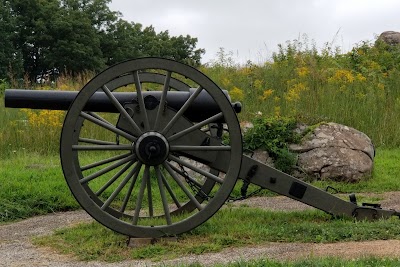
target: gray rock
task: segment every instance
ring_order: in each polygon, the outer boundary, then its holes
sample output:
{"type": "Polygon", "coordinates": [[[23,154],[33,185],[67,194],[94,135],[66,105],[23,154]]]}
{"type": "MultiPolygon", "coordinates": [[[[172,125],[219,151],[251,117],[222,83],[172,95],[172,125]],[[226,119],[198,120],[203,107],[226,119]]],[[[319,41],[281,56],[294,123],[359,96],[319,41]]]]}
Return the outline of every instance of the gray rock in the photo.
{"type": "Polygon", "coordinates": [[[252,158],[267,165],[271,167],[274,167],[274,163],[273,159],[269,156],[268,152],[260,149],[256,149],[258,150],[255,150],[252,156],[252,158]]]}
{"type": "Polygon", "coordinates": [[[400,32],[390,31],[386,31],[382,33],[381,33],[379,37],[378,36],[378,40],[381,40],[391,45],[399,45],[400,43],[400,32]]]}
{"type": "Polygon", "coordinates": [[[337,181],[356,182],[370,175],[372,171],[375,152],[374,147],[369,137],[363,133],[353,128],[335,123],[325,123],[320,125],[302,139],[301,144],[291,145],[289,150],[298,153],[297,169],[302,171],[297,171],[293,174],[300,178],[308,177],[314,179],[329,179],[337,181]]]}

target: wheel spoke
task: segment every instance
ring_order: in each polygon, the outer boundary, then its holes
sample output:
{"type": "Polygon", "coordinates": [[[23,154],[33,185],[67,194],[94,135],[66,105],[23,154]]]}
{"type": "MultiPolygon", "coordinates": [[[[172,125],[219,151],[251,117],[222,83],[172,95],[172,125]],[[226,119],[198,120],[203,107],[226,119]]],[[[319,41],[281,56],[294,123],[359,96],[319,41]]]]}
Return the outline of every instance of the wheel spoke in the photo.
{"type": "Polygon", "coordinates": [[[84,184],[106,173],[117,168],[122,165],[134,159],[135,157],[136,156],[132,155],[115,163],[97,172],[85,177],[81,179],[80,178],[80,183],[83,184],[84,184]]]}
{"type": "Polygon", "coordinates": [[[158,184],[159,189],[163,206],[165,217],[168,225],[171,225],[172,223],[169,208],[168,203],[165,192],[162,179],[160,168],[161,167],[157,166],[155,168],[158,184]]]}
{"type": "Polygon", "coordinates": [[[201,128],[202,127],[219,119],[223,118],[223,113],[221,112],[199,123],[195,124],[192,126],[167,138],[168,141],[171,142],[191,132],[201,128]]]}
{"type": "Polygon", "coordinates": [[[162,93],[158,110],[154,124],[153,129],[156,130],[160,130],[158,127],[158,125],[160,117],[164,110],[167,93],[169,90],[170,84],[169,86],[172,73],[169,71],[168,71],[166,76],[162,93]]]}
{"type": "Polygon", "coordinates": [[[180,109],[169,122],[161,132],[161,134],[163,134],[165,135],[172,127],[176,122],[184,113],[186,111],[203,89],[201,86],[196,89],[196,90],[189,98],[180,109]]]}
{"type": "Polygon", "coordinates": [[[186,162],[186,161],[179,159],[179,158],[172,155],[169,155],[169,158],[174,161],[204,176],[211,179],[220,184],[224,183],[223,182],[223,179],[220,178],[216,176],[197,167],[192,165],[192,164],[186,162]]]}
{"type": "Polygon", "coordinates": [[[162,173],[163,172],[160,172],[163,183],[169,194],[173,200],[175,204],[178,207],[176,208],[181,208],[182,206],[182,204],[180,203],[172,189],[168,183],[166,179],[162,173]]]}
{"type": "Polygon", "coordinates": [[[203,208],[199,202],[198,201],[185,186],[176,174],[169,165],[164,162],[163,165],[164,167],[175,181],[187,196],[195,205],[198,210],[202,210],[203,208]]]}
{"type": "Polygon", "coordinates": [[[144,100],[142,93],[142,89],[139,76],[138,71],[134,71],[133,73],[134,81],[136,88],[137,93],[137,97],[141,113],[142,119],[144,123],[144,125],[145,131],[146,131],[150,130],[149,119],[148,121],[147,111],[145,107],[144,100]]]}
{"type": "Polygon", "coordinates": [[[96,167],[112,162],[118,160],[125,158],[133,154],[129,153],[131,152],[124,154],[115,156],[107,159],[102,160],[98,162],[95,162],[91,164],[89,164],[85,166],[81,167],[81,171],[83,171],[96,167]]]}
{"type": "Polygon", "coordinates": [[[172,164],[168,162],[166,163],[176,172],[183,177],[187,179],[196,186],[200,188],[203,186],[199,183],[189,175],[183,171],[181,170],[180,170],[172,164]]]}
{"type": "Polygon", "coordinates": [[[79,138],[78,141],[84,143],[92,144],[103,145],[113,145],[117,144],[115,142],[111,142],[107,141],[94,139],[84,138],[79,138]]]}
{"type": "Polygon", "coordinates": [[[131,145],[73,145],[72,148],[72,150],[85,151],[96,151],[100,150],[105,151],[113,151],[118,150],[116,151],[123,150],[132,150],[135,148],[131,145]]]}
{"type": "Polygon", "coordinates": [[[137,138],[132,135],[121,130],[117,128],[113,125],[110,123],[108,123],[84,112],[80,112],[80,116],[102,127],[110,131],[122,136],[126,138],[130,141],[132,142],[136,141],[137,138]]]}
{"type": "Polygon", "coordinates": [[[102,89],[108,97],[112,103],[117,109],[127,120],[130,124],[138,133],[142,133],[142,131],[128,113],[125,109],[119,102],[105,84],[104,86],[103,84],[102,89]]]}
{"type": "Polygon", "coordinates": [[[232,147],[228,146],[192,146],[176,145],[172,145],[174,146],[170,146],[170,151],[230,151],[232,147]]]}
{"type": "Polygon", "coordinates": [[[135,163],[132,161],[127,164],[119,171],[105,184],[94,194],[97,196],[99,196],[110,186],[124,173],[135,163]]]}
{"type": "Polygon", "coordinates": [[[117,188],[116,189],[104,203],[101,208],[103,210],[105,210],[111,203],[121,191],[129,181],[136,172],[137,172],[139,164],[137,164],[128,174],[121,182],[117,188]]]}
{"type": "Polygon", "coordinates": [[[144,193],[145,187],[146,189],[147,179],[149,179],[149,166],[145,166],[145,170],[144,171],[140,188],[136,203],[132,224],[135,225],[137,225],[139,218],[139,214],[141,209],[144,193]]]}
{"type": "Polygon", "coordinates": [[[138,176],[140,172],[141,166],[142,168],[142,163],[140,162],[138,162],[138,166],[139,165],[137,170],[133,177],[130,185],[123,201],[123,203],[120,210],[121,213],[124,213],[129,200],[132,194],[133,189],[136,182],[138,176]]]}
{"type": "Polygon", "coordinates": [[[104,122],[110,125],[114,125],[112,123],[101,117],[101,116],[94,112],[87,112],[87,113],[95,118],[104,122]]]}

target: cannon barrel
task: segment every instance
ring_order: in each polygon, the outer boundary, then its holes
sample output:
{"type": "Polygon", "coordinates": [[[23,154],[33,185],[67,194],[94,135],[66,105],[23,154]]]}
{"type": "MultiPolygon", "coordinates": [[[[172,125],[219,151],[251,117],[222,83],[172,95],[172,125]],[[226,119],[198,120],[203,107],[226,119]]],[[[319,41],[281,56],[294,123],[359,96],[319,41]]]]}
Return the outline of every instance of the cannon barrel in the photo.
{"type": "MultiPolygon", "coordinates": [[[[14,108],[44,109],[51,110],[68,110],[72,102],[79,92],[75,91],[36,90],[11,89],[5,90],[5,107],[14,108]]],[[[197,97],[185,113],[185,116],[192,121],[201,121],[220,112],[219,108],[211,96],[204,89],[197,97]]],[[[104,92],[98,91],[89,100],[85,107],[85,111],[100,112],[107,112],[118,113],[117,109],[112,103],[104,92]]],[[[167,92],[166,102],[171,109],[179,110],[196,89],[192,88],[188,91],[171,91],[167,92]]],[[[113,94],[122,105],[136,100],[137,96],[136,92],[113,92],[113,94]]],[[[161,99],[162,91],[144,91],[143,94],[145,101],[153,96],[158,101],[161,99]]],[[[237,113],[242,109],[240,103],[233,103],[232,105],[237,113]]],[[[224,91],[224,92],[230,100],[228,91],[224,91]]]]}

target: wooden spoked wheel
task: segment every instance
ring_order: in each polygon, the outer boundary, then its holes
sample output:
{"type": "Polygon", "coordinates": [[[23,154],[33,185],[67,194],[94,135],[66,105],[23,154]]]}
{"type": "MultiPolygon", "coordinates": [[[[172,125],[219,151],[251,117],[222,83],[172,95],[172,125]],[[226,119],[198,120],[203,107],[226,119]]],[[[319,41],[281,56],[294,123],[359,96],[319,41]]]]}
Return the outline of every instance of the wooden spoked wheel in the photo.
{"type": "Polygon", "coordinates": [[[105,70],[90,81],[79,93],[67,113],[62,130],[60,149],[61,162],[65,178],[72,193],[83,208],[93,217],[108,228],[129,236],[140,237],[155,237],[176,235],[191,230],[207,220],[224,204],[235,184],[240,170],[242,154],[242,144],[240,128],[236,115],[229,100],[220,88],[201,72],[187,65],[170,60],[155,58],[141,58],[120,63],[105,70]],[[88,104],[95,94],[105,94],[113,109],[98,108],[98,112],[88,104]],[[205,129],[214,123],[223,121],[227,130],[223,142],[205,129]],[[217,161],[223,161],[227,173],[220,173],[210,167],[217,161]],[[129,101],[121,102],[118,93],[132,96],[129,101]],[[202,111],[203,104],[211,103],[211,108],[202,111]]]}

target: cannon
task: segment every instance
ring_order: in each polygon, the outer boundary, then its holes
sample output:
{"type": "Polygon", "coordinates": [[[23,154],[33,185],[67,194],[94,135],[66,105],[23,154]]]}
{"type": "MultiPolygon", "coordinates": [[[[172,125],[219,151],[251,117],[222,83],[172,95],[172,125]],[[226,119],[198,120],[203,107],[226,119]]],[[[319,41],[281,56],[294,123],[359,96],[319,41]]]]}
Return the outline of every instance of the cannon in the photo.
{"type": "Polygon", "coordinates": [[[241,108],[240,103],[232,103],[227,92],[223,91],[208,77],[193,67],[167,59],[157,58],[140,58],[123,62],[110,67],[93,78],[78,92],[65,92],[26,90],[5,90],[5,107],[67,110],[60,139],[60,156],[63,173],[70,190],[83,209],[99,222],[112,230],[131,237],[147,237],[154,238],[179,235],[200,225],[216,213],[227,200],[238,180],[243,180],[244,184],[253,184],[299,201],[336,216],[344,216],[370,220],[400,216],[398,211],[382,208],[377,204],[364,203],[359,206],[353,194],[348,201],[266,165],[243,154],[241,129],[236,114],[241,108]]]}

